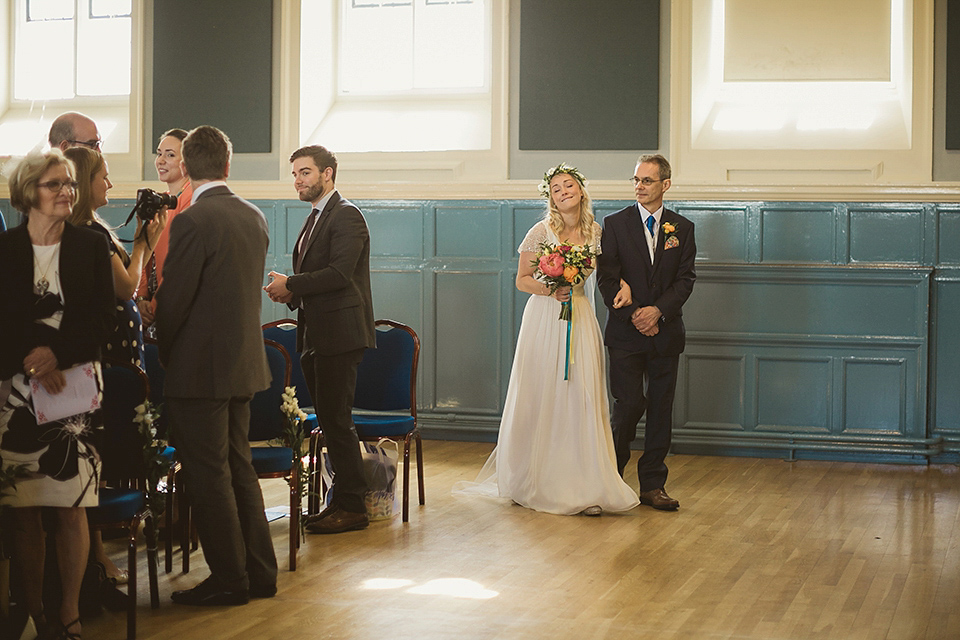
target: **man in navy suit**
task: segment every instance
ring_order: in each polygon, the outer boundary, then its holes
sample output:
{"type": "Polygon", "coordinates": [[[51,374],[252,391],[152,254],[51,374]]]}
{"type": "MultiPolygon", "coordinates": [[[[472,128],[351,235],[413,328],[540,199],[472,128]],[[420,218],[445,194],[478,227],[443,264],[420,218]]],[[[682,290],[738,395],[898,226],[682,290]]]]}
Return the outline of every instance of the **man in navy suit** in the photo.
{"type": "Polygon", "coordinates": [[[610,380],[614,403],[611,421],[619,471],[622,475],[630,456],[630,443],[635,439],[638,422],[647,412],[643,451],[638,463],[640,502],[661,510],[677,510],[680,502],[668,496],[664,488],[668,471],[665,461],[671,443],[672,411],[680,354],[686,345],[682,309],[694,286],[696,249],[693,222],[663,207],[663,195],[671,186],[671,166],[662,155],[644,155],[638,161],[633,179],[637,203],[605,217],[598,268],[598,285],[609,310],[604,339],[610,355],[610,380]],[[632,289],[632,303],[617,308],[613,306],[622,278],[632,289]]]}
{"type": "Polygon", "coordinates": [[[297,347],[301,354],[301,365],[324,437],[334,474],[332,502],[325,510],[307,520],[307,532],[331,534],[367,528],[368,522],[364,499],[367,488],[352,410],[358,369],[366,348],[376,346],[370,274],[370,238],[364,217],[359,209],[341,196],[335,185],[338,162],[336,156],[325,147],[313,145],[296,150],[291,156],[292,172],[300,200],[312,204],[313,209],[306,221],[293,248],[293,276],[270,271],[271,282],[264,288],[272,300],[283,303],[298,311],[297,347]]]}

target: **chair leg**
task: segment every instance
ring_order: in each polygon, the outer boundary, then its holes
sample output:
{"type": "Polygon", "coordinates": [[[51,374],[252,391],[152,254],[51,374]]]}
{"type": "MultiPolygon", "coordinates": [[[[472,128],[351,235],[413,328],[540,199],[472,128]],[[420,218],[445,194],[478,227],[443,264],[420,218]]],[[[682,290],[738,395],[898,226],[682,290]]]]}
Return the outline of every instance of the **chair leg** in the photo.
{"type": "Polygon", "coordinates": [[[425,505],[424,476],[424,472],[422,452],[422,439],[418,430],[415,435],[416,441],[417,471],[418,475],[419,503],[421,506],[425,505]]]}
{"type": "Polygon", "coordinates": [[[155,519],[153,515],[148,515],[146,521],[147,545],[148,581],[149,585],[151,608],[158,609],[160,605],[159,601],[158,580],[158,564],[157,533],[155,523],[155,519]]]}
{"type": "Polygon", "coordinates": [[[134,521],[131,525],[128,534],[128,546],[127,553],[128,557],[127,614],[127,640],[135,640],[136,636],[136,608],[137,586],[136,537],[140,522],[139,518],[134,518],[134,521]]]}
{"type": "Polygon", "coordinates": [[[291,472],[290,483],[290,520],[289,543],[289,563],[290,571],[296,571],[297,567],[297,554],[299,547],[301,505],[300,477],[299,470],[295,468],[291,472]]]}
{"type": "Polygon", "coordinates": [[[165,573],[170,574],[173,568],[173,514],[175,490],[175,463],[170,466],[167,477],[167,494],[165,500],[165,573]]]}
{"type": "Polygon", "coordinates": [[[308,481],[308,514],[314,515],[322,512],[325,490],[322,480],[322,451],[324,439],[319,429],[315,429],[310,435],[309,456],[310,471],[308,481]]]}
{"type": "Polygon", "coordinates": [[[185,491],[181,490],[179,496],[180,543],[182,570],[183,573],[188,573],[190,569],[191,522],[191,518],[189,501],[185,491]]]}
{"type": "Polygon", "coordinates": [[[409,484],[410,450],[410,438],[409,435],[404,439],[403,458],[403,478],[402,501],[402,522],[408,522],[409,518],[409,484]]]}

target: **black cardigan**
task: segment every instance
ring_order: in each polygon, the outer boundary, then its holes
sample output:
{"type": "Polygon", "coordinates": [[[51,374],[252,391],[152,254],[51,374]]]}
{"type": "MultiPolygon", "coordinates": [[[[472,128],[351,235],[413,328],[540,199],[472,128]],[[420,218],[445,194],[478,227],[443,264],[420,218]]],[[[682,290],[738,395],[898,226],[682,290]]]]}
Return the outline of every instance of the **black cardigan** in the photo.
{"type": "Polygon", "coordinates": [[[0,234],[0,297],[4,307],[0,314],[0,379],[8,379],[23,371],[23,360],[32,349],[38,346],[49,346],[58,360],[58,368],[62,370],[82,362],[101,359],[100,351],[115,323],[113,278],[107,241],[103,235],[91,230],[76,228],[67,222],[63,231],[58,268],[64,309],[59,331],[51,332],[49,339],[38,341],[31,313],[35,298],[33,293],[34,263],[32,246],[25,223],[0,234]]]}

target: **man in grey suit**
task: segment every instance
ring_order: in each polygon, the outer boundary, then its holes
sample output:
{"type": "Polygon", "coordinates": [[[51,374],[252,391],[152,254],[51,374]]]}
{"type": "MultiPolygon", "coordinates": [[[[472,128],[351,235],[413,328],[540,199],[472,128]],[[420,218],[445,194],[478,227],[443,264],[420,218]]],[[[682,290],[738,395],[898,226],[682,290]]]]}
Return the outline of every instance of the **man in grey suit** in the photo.
{"type": "Polygon", "coordinates": [[[337,160],[335,155],[321,145],[300,148],[291,155],[295,186],[302,201],[313,203],[313,209],[299,236],[293,252],[294,276],[271,272],[272,281],[265,289],[273,301],[286,303],[298,312],[297,348],[301,351],[301,364],[324,436],[334,475],[333,500],[324,511],[308,520],[307,531],[314,533],[336,533],[365,528],[368,524],[364,500],[367,489],[352,411],[358,368],[366,348],[376,346],[369,265],[370,239],[364,217],[356,206],[341,197],[335,186],[337,160]]]}
{"type": "Polygon", "coordinates": [[[210,576],[194,588],[172,593],[174,602],[192,605],[244,605],[250,597],[271,597],[276,593],[277,565],[258,479],[252,465],[248,437],[251,396],[269,386],[270,378],[260,324],[261,300],[260,287],[269,240],[266,220],[259,209],[232,193],[226,184],[232,148],[227,136],[214,127],[202,126],[191,131],[182,145],[182,163],[194,186],[193,202],[172,222],[162,284],[158,290],[156,318],[160,359],[167,371],[164,393],[171,438],[182,463],[185,483],[210,576]]]}

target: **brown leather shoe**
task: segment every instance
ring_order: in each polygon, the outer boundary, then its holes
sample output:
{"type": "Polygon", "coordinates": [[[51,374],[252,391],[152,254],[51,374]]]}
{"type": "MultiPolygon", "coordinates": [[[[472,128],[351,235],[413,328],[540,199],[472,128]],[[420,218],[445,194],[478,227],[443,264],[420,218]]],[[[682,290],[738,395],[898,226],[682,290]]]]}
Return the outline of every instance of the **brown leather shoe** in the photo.
{"type": "Polygon", "coordinates": [[[363,529],[368,526],[369,520],[366,513],[357,513],[344,511],[338,507],[330,514],[307,525],[306,529],[309,533],[330,534],[363,529]]]}
{"type": "Polygon", "coordinates": [[[320,513],[308,515],[304,517],[304,522],[305,526],[313,523],[323,519],[337,511],[337,507],[332,505],[331,505],[324,508],[320,513]]]}
{"type": "Polygon", "coordinates": [[[640,504],[651,506],[656,509],[661,510],[674,511],[678,509],[680,505],[678,501],[669,497],[663,488],[639,492],[640,504]]]}

